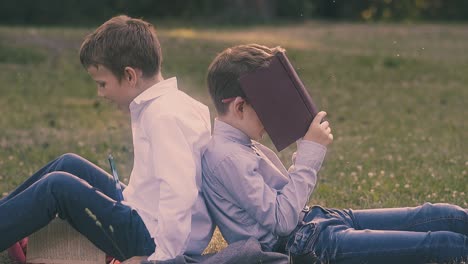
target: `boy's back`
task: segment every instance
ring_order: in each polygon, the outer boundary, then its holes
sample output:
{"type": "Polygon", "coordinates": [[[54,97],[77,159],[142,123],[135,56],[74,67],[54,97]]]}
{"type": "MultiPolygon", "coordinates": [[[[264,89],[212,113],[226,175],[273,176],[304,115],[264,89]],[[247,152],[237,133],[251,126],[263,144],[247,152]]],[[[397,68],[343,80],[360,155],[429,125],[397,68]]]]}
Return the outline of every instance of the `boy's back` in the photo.
{"type": "MultiPolygon", "coordinates": [[[[178,89],[176,78],[170,78],[163,81],[150,88],[134,99],[130,106],[134,147],[134,166],[128,187],[124,191],[126,202],[138,211],[148,229],[151,236],[156,237],[170,225],[177,223],[177,227],[173,226],[170,230],[177,230],[165,236],[174,237],[173,241],[189,239],[185,253],[200,254],[209,243],[213,230],[213,225],[204,203],[203,196],[199,195],[201,188],[201,155],[210,137],[211,128],[208,108],[178,89]],[[179,140],[166,140],[175,137],[179,140]],[[190,234],[190,238],[183,237],[190,234]]],[[[166,241],[156,242],[157,246],[172,246],[166,241]]]]}
{"type": "Polygon", "coordinates": [[[274,250],[280,236],[286,235],[294,229],[298,222],[298,215],[306,202],[310,192],[315,187],[316,173],[319,170],[326,151],[325,147],[313,142],[299,142],[298,157],[288,172],[273,151],[249,138],[246,134],[232,126],[219,120],[215,120],[213,136],[208,144],[202,159],[203,175],[203,187],[206,203],[214,220],[228,243],[245,240],[252,236],[259,240],[263,248],[269,251],[274,250]]]}

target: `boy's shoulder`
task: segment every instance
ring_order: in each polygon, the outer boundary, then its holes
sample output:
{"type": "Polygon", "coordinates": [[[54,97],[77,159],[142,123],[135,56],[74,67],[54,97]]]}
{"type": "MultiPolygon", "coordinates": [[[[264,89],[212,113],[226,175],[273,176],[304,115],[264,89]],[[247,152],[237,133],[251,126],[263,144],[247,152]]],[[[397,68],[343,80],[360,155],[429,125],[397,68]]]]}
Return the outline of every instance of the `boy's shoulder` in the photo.
{"type": "Polygon", "coordinates": [[[211,131],[210,116],[208,107],[202,104],[181,92],[171,92],[148,102],[134,118],[132,114],[132,119],[138,120],[136,129],[143,131],[148,138],[158,134],[163,130],[167,131],[171,129],[181,132],[189,143],[199,145],[206,145],[210,137],[211,131]]]}
{"type": "Polygon", "coordinates": [[[236,160],[241,159],[254,159],[257,157],[252,153],[252,149],[250,147],[223,137],[214,135],[211,138],[207,145],[203,155],[204,162],[211,170],[215,169],[219,164],[228,159],[236,160]]]}
{"type": "Polygon", "coordinates": [[[148,88],[135,98],[129,107],[137,110],[137,112],[144,113],[150,112],[152,116],[161,114],[162,115],[170,114],[174,115],[181,114],[192,111],[195,109],[202,109],[204,112],[209,114],[208,107],[196,100],[179,89],[177,83],[177,77],[173,77],[159,82],[148,88]]]}
{"type": "Polygon", "coordinates": [[[169,117],[174,118],[179,120],[194,119],[196,120],[209,118],[209,108],[205,105],[191,97],[182,91],[177,90],[172,92],[165,94],[147,103],[145,109],[142,114],[151,118],[160,118],[169,117]]]}

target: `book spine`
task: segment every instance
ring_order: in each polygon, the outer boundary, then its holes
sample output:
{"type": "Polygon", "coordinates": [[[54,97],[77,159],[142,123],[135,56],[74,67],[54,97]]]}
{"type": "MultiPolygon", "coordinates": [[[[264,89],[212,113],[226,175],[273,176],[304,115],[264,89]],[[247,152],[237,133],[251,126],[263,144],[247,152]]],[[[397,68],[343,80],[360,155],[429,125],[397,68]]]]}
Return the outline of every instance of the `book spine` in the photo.
{"type": "Polygon", "coordinates": [[[276,55],[279,59],[279,60],[285,69],[296,89],[300,95],[306,107],[311,115],[312,119],[314,118],[317,113],[317,111],[312,100],[308,94],[308,93],[305,87],[296,72],[292,65],[289,61],[284,52],[281,52],[276,55]]]}

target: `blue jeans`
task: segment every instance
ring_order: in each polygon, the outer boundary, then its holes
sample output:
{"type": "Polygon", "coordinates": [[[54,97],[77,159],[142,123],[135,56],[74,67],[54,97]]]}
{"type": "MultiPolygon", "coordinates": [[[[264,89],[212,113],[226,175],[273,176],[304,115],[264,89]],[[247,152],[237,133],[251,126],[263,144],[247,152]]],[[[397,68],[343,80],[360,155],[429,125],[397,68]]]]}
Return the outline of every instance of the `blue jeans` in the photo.
{"type": "Polygon", "coordinates": [[[468,211],[458,206],[447,204],[435,204],[425,203],[424,205],[412,208],[402,208],[359,210],[342,210],[330,209],[314,206],[306,215],[303,221],[289,237],[286,249],[294,256],[308,254],[317,258],[319,262],[328,263],[412,263],[445,262],[464,259],[468,258],[468,211]]]}
{"type": "Polygon", "coordinates": [[[0,252],[6,249],[19,240],[33,233],[46,225],[57,216],[68,221],[76,230],[85,236],[94,244],[107,254],[121,260],[140,255],[151,255],[155,250],[155,245],[142,220],[135,210],[121,203],[116,201],[116,189],[112,176],[88,161],[74,154],[66,154],[51,162],[38,171],[7,196],[0,200],[0,252]]]}

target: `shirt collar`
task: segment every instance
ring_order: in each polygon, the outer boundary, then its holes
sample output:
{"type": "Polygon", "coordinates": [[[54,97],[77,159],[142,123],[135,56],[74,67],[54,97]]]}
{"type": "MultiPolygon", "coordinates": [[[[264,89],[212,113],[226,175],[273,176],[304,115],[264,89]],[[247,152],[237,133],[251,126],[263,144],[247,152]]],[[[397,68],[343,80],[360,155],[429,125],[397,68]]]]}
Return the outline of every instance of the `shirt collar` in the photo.
{"type": "Polygon", "coordinates": [[[245,133],[238,129],[224,122],[217,119],[215,119],[214,123],[213,136],[220,136],[232,141],[239,143],[243,145],[250,146],[252,145],[252,141],[245,133]]]}
{"type": "Polygon", "coordinates": [[[155,84],[149,88],[144,91],[135,98],[132,101],[130,106],[135,105],[140,105],[148,101],[152,100],[161,96],[171,91],[178,90],[176,77],[173,77],[159,82],[155,84]]]}

